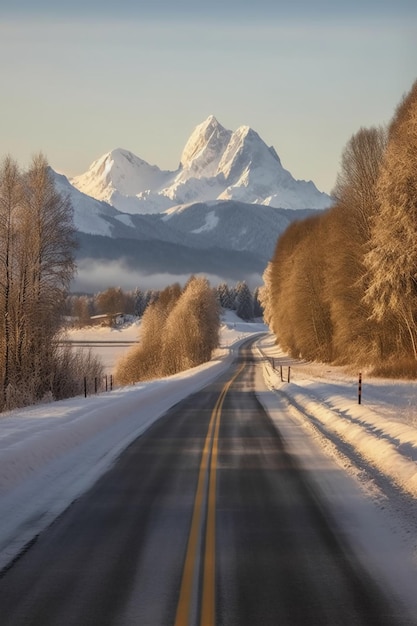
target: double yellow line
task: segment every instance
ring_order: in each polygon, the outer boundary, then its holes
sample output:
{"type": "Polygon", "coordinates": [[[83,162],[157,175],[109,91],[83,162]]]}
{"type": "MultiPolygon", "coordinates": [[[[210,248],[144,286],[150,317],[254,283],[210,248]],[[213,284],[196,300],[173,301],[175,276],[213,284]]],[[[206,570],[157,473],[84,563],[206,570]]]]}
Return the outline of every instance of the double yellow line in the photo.
{"type": "Polygon", "coordinates": [[[216,472],[218,452],[218,439],[221,414],[224,401],[230,387],[245,367],[244,363],[234,375],[224,386],[217,400],[211,416],[202,454],[191,524],[176,616],[175,626],[189,626],[191,618],[194,590],[199,578],[198,563],[198,549],[203,519],[203,509],[206,501],[206,530],[204,548],[202,600],[200,626],[215,626],[215,579],[216,485],[216,472]],[[207,473],[208,471],[208,490],[205,490],[207,473]]]}

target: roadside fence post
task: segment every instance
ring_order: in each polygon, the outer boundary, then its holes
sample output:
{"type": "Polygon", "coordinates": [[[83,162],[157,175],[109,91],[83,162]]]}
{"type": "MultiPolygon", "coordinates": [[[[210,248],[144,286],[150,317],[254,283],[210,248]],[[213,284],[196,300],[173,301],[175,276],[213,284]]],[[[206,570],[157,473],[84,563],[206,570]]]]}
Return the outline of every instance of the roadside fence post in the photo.
{"type": "Polygon", "coordinates": [[[97,377],[95,377],[94,384],[95,390],[95,394],[97,394],[97,377]]]}
{"type": "Polygon", "coordinates": [[[358,394],[358,404],[361,404],[362,392],[362,375],[363,374],[359,373],[358,394]]]}
{"type": "Polygon", "coordinates": [[[289,365],[288,367],[288,383],[290,383],[291,373],[291,369],[289,365]]]}
{"type": "Polygon", "coordinates": [[[283,382],[283,368],[281,364],[280,366],[280,374],[281,382],[283,382]]]}
{"type": "Polygon", "coordinates": [[[110,391],[112,391],[113,387],[113,377],[114,376],[110,375],[110,391]]]}
{"type": "Polygon", "coordinates": [[[108,382],[107,375],[105,375],[105,389],[107,393],[108,390],[108,382]]]}
{"type": "Polygon", "coordinates": [[[88,378],[84,377],[84,397],[87,398],[87,379],[88,378]]]}

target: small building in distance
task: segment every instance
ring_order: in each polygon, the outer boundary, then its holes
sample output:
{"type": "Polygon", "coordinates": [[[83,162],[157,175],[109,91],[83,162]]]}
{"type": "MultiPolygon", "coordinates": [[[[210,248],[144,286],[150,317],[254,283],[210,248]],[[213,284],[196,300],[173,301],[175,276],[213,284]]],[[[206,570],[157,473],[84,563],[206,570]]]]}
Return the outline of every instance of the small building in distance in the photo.
{"type": "Polygon", "coordinates": [[[116,327],[124,322],[124,314],[120,312],[116,313],[108,313],[91,316],[90,319],[91,325],[97,326],[112,327],[116,327]]]}

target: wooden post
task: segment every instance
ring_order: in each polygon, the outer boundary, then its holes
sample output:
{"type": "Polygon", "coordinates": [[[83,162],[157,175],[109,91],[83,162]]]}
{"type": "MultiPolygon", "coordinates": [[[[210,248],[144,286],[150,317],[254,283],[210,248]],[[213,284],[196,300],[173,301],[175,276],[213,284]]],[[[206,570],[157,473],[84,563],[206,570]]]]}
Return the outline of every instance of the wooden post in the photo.
{"type": "Polygon", "coordinates": [[[95,377],[94,384],[95,394],[97,394],[97,377],[95,377]]]}
{"type": "Polygon", "coordinates": [[[113,385],[113,377],[114,376],[110,375],[110,391],[112,391],[113,385]]]}
{"type": "Polygon", "coordinates": [[[358,392],[358,404],[361,404],[362,392],[362,376],[360,372],[359,375],[358,392]]]}
{"type": "Polygon", "coordinates": [[[281,364],[280,366],[280,374],[281,382],[283,382],[283,368],[281,364]]]}
{"type": "Polygon", "coordinates": [[[291,369],[289,365],[288,367],[288,383],[290,383],[290,373],[291,369]]]}
{"type": "Polygon", "coordinates": [[[88,378],[84,377],[84,396],[86,399],[87,395],[87,379],[88,378]]]}
{"type": "Polygon", "coordinates": [[[107,393],[108,390],[108,382],[107,375],[105,375],[105,389],[107,393]]]}

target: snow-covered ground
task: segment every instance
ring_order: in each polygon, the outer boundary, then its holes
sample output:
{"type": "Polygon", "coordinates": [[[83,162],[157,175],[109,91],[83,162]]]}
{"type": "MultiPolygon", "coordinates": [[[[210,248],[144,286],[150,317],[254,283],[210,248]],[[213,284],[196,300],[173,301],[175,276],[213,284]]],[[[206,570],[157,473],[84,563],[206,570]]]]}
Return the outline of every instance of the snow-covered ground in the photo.
{"type": "MultiPolygon", "coordinates": [[[[265,335],[258,341],[258,356],[262,359],[265,387],[259,397],[299,461],[309,472],[310,478],[328,501],[331,509],[347,535],[357,546],[364,562],[373,564],[384,583],[392,587],[417,617],[417,383],[363,378],[362,404],[358,405],[358,378],[347,374],[340,368],[294,361],[281,352],[271,335],[265,335]],[[291,366],[291,380],[287,383],[288,367],[291,366]],[[282,365],[284,382],[279,375],[282,365]]],[[[122,450],[172,405],[211,381],[226,369],[239,342],[249,336],[266,330],[262,324],[246,324],[228,312],[221,330],[221,348],[210,363],[166,379],[136,385],[93,396],[31,407],[0,415],[0,569],[18,554],[22,548],[98,478],[118,456],[122,450]]],[[[115,331],[108,329],[86,329],[70,332],[73,341],[136,341],[141,328],[132,325],[115,331]]],[[[117,345],[107,353],[107,368],[111,368],[125,346],[117,345]]]]}
{"type": "MultiPolygon", "coordinates": [[[[100,394],[35,406],[0,414],[0,570],[23,549],[28,542],[55,519],[71,502],[92,485],[126,447],[161,415],[177,402],[206,385],[226,369],[239,342],[249,336],[265,330],[264,324],[246,324],[233,314],[229,314],[221,329],[221,346],[211,362],[166,379],[134,385],[100,394]]],[[[136,324],[116,330],[98,327],[69,331],[68,338],[76,342],[135,341],[140,330],[136,324]]],[[[129,348],[120,344],[113,347],[98,345],[92,348],[107,359],[107,367],[112,368],[119,356],[129,348]]]]}

